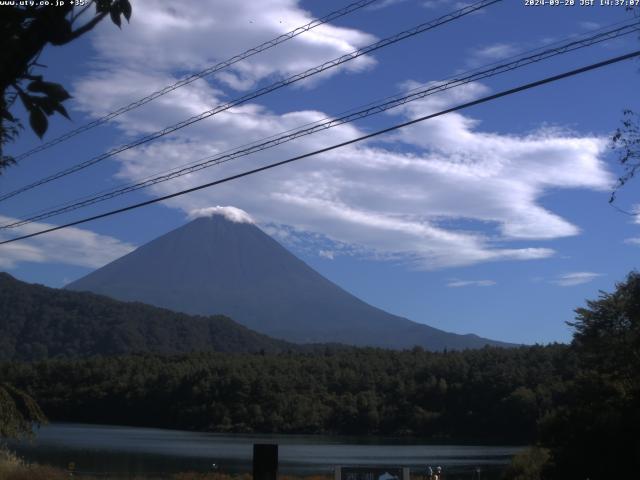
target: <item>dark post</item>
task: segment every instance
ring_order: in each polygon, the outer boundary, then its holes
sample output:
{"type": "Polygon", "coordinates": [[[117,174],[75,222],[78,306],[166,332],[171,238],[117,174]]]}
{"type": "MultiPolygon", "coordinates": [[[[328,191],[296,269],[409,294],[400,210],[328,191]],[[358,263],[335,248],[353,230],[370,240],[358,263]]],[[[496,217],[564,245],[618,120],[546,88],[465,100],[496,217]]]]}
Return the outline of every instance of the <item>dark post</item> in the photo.
{"type": "Polygon", "coordinates": [[[253,480],[277,480],[278,460],[278,444],[253,444],[253,480]]]}

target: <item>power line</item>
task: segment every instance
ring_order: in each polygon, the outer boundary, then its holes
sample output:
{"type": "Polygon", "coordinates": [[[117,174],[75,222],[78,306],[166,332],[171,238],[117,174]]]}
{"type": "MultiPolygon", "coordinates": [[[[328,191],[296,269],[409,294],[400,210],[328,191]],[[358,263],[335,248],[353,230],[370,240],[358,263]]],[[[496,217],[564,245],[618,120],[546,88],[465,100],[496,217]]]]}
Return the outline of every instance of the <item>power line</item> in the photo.
{"type": "MultiPolygon", "coordinates": [[[[211,157],[207,157],[193,161],[137,179],[134,183],[122,184],[69,200],[47,208],[42,208],[34,212],[24,215],[20,220],[27,220],[34,216],[69,206],[74,206],[88,199],[93,199],[99,196],[109,194],[127,188],[133,187],[143,182],[154,179],[158,175],[175,172],[208,159],[211,157]]],[[[383,101],[396,99],[400,94],[396,94],[343,111],[335,115],[311,122],[265,137],[261,139],[228,149],[218,153],[222,155],[237,151],[238,149],[256,145],[260,143],[306,127],[316,125],[334,118],[358,111],[360,109],[367,108],[383,101]]],[[[521,52],[467,71],[465,74],[471,74],[508,61],[521,58],[525,55],[531,55],[553,46],[563,45],[568,39],[562,39],[537,48],[521,52]]],[[[590,38],[599,32],[605,32],[613,27],[629,23],[629,19],[609,24],[605,26],[590,30],[581,36],[590,38]]],[[[420,86],[407,91],[407,93],[414,93],[423,88],[420,86]]],[[[21,225],[12,224],[0,226],[0,229],[21,225]]],[[[451,76],[443,81],[452,80],[451,76]]]]}
{"type": "Polygon", "coordinates": [[[515,56],[516,60],[506,63],[493,63],[491,68],[474,70],[461,74],[457,77],[430,86],[413,89],[408,95],[389,97],[382,102],[374,103],[359,111],[353,111],[337,118],[329,118],[288,131],[251,144],[201,159],[182,167],[178,167],[157,176],[150,176],[135,183],[84,197],[74,203],[69,203],[47,210],[43,210],[25,218],[0,226],[0,229],[14,228],[79,209],[154,185],[168,181],[188,174],[277,146],[307,135],[365,118],[432,95],[476,81],[488,78],[563,54],[626,35],[640,30],[640,23],[634,22],[611,30],[599,29],[600,33],[544,50],[536,49],[532,55],[527,55],[528,52],[515,56]]]}
{"type": "Polygon", "coordinates": [[[439,112],[427,115],[340,143],[304,154],[247,171],[218,180],[170,194],[96,215],[58,226],[6,240],[0,241],[0,245],[6,244],[34,237],[125,212],[146,206],[190,193],[251,175],[346,146],[359,142],[427,120],[450,113],[488,102],[510,95],[557,81],[640,56],[640,49],[636,51],[593,64],[529,83],[450,108],[439,112]]]}
{"type": "Polygon", "coordinates": [[[107,152],[27,185],[0,196],[0,201],[6,200],[24,192],[84,169],[122,152],[152,141],[231,108],[281,88],[352,60],[366,54],[414,36],[455,20],[503,0],[483,0],[462,8],[389,37],[300,73],[294,75],[214,108],[153,133],[140,138],[130,143],[112,149],[107,152]]]}
{"type": "Polygon", "coordinates": [[[166,181],[266,149],[290,141],[318,130],[331,128],[340,124],[366,117],[408,102],[474,81],[486,78],[555,56],[638,31],[640,24],[626,20],[592,30],[584,34],[583,38],[566,43],[569,39],[554,42],[545,49],[540,47],[511,56],[502,61],[494,62],[463,73],[464,77],[456,77],[448,79],[435,86],[426,89],[419,87],[409,90],[408,94],[399,98],[399,94],[359,107],[353,108],[342,113],[340,118],[328,117],[219,153],[214,156],[210,156],[142,178],[133,183],[110,188],[45,209],[41,209],[9,224],[1,225],[0,229],[13,228],[75,210],[166,181]],[[505,60],[515,60],[505,64],[505,60]]]}
{"type": "Polygon", "coordinates": [[[365,7],[379,0],[360,0],[297,28],[230,58],[194,74],[187,76],[144,97],[90,122],[23,153],[15,157],[16,162],[21,160],[65,141],[73,137],[103,124],[124,113],[128,112],[192,82],[218,72],[252,56],[272,48],[312,29],[365,7]]]}

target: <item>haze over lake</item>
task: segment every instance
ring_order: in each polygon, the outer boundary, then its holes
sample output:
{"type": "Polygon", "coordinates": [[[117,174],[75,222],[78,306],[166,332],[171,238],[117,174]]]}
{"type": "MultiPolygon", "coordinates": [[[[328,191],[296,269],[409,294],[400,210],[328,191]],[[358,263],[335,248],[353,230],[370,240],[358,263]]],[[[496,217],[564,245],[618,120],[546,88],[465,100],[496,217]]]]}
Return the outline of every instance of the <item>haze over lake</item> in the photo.
{"type": "Polygon", "coordinates": [[[279,443],[280,471],[284,473],[306,474],[331,473],[335,465],[386,465],[409,466],[423,471],[426,465],[441,465],[451,470],[472,472],[477,466],[486,471],[495,471],[508,462],[521,447],[507,446],[425,445],[419,439],[372,437],[356,437],[313,435],[230,435],[158,429],[62,423],[53,423],[40,429],[33,444],[24,443],[14,446],[21,455],[30,460],[66,467],[69,462],[76,462],[78,472],[134,474],[159,472],[168,473],[182,471],[209,471],[215,462],[224,473],[247,472],[251,470],[252,444],[257,443],[279,443]]]}

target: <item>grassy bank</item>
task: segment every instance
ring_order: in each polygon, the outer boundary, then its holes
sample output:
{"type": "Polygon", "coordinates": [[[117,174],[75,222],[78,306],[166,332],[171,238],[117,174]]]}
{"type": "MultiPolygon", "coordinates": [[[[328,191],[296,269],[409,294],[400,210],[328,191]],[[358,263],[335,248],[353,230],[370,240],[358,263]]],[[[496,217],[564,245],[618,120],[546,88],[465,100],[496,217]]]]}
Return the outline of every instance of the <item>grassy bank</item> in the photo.
{"type": "MultiPolygon", "coordinates": [[[[51,466],[26,462],[9,450],[0,448],[0,480],[68,480],[72,478],[78,480],[121,480],[125,478],[129,480],[252,480],[252,476],[248,474],[231,475],[222,473],[209,473],[187,472],[158,476],[148,475],[132,476],[88,475],[79,472],[71,475],[69,471],[51,466]]],[[[319,475],[302,477],[288,476],[279,476],[279,480],[330,480],[334,477],[319,475]]]]}
{"type": "MultiPolygon", "coordinates": [[[[124,477],[118,476],[101,475],[97,476],[85,475],[80,472],[73,475],[67,470],[47,465],[43,465],[26,462],[13,453],[6,449],[0,449],[0,480],[68,480],[72,478],[79,480],[119,480],[124,477]]],[[[206,474],[198,473],[181,473],[170,476],[154,477],[150,476],[126,477],[136,480],[164,480],[168,479],[175,480],[251,480],[250,475],[233,476],[216,473],[210,473],[206,474]]]]}
{"type": "MultiPolygon", "coordinates": [[[[52,466],[27,462],[9,450],[0,446],[0,480],[68,480],[72,478],[78,480],[222,480],[253,480],[251,474],[229,474],[217,472],[202,473],[198,472],[189,472],[158,474],[147,473],[138,475],[99,473],[88,473],[81,470],[72,473],[65,469],[52,466]]],[[[492,470],[483,469],[482,479],[527,480],[541,480],[541,467],[548,458],[547,454],[536,449],[529,449],[514,458],[514,462],[505,470],[492,470]]],[[[464,471],[454,469],[445,473],[446,480],[468,480],[476,478],[472,470],[464,471]]],[[[333,475],[310,475],[306,476],[278,475],[278,480],[333,480],[333,475]]],[[[425,480],[423,471],[411,471],[411,480],[425,480]]]]}

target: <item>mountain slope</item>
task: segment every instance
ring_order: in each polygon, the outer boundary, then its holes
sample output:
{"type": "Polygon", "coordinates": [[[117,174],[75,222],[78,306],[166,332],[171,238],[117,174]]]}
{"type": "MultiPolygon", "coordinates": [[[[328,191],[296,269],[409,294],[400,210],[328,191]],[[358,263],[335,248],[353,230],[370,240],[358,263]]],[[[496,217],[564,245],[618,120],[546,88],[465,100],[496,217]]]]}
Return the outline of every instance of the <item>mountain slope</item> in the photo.
{"type": "Polygon", "coordinates": [[[32,360],[53,357],[82,357],[92,355],[110,355],[147,352],[172,354],[199,351],[211,351],[232,352],[283,351],[295,347],[283,341],[272,339],[252,331],[223,316],[196,317],[138,303],[125,303],[94,294],[55,289],[20,282],[6,273],[0,273],[0,360],[32,360]]]}
{"type": "Polygon", "coordinates": [[[229,220],[220,214],[197,219],[154,240],[121,258],[69,285],[69,289],[90,291],[122,300],[139,301],[191,314],[224,314],[252,329],[271,336],[299,343],[318,342],[337,342],[355,345],[367,345],[394,348],[409,348],[415,345],[434,350],[482,347],[486,344],[505,345],[473,335],[459,335],[446,332],[393,315],[365,303],[320,275],[253,224],[229,220]]]}

